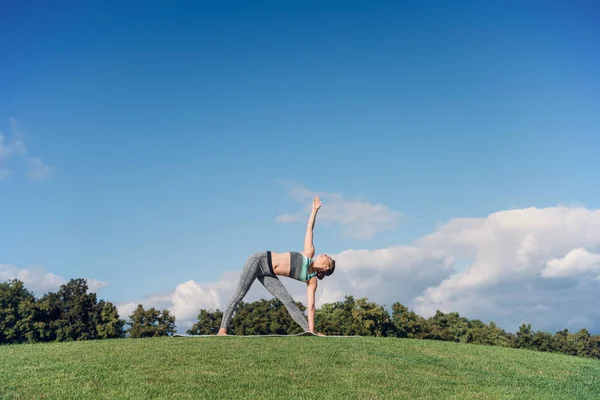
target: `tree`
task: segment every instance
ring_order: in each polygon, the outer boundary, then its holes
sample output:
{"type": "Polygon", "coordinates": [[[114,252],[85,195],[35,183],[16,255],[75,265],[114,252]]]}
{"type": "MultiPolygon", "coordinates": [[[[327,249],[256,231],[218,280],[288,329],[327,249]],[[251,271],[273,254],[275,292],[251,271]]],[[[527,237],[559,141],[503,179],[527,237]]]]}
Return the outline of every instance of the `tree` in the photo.
{"type": "Polygon", "coordinates": [[[349,335],[372,336],[385,336],[393,334],[395,328],[391,320],[388,312],[382,307],[373,302],[369,302],[367,298],[363,298],[355,300],[353,296],[346,296],[344,301],[337,302],[329,304],[324,304],[321,309],[316,311],[315,320],[315,329],[319,332],[330,335],[349,335]]]}
{"type": "Polygon", "coordinates": [[[572,342],[570,339],[571,335],[567,328],[563,330],[556,332],[553,338],[552,343],[552,348],[554,352],[571,355],[575,355],[576,353],[575,349],[572,348],[572,342]]]}
{"type": "Polygon", "coordinates": [[[175,327],[175,317],[171,315],[168,310],[159,311],[153,307],[147,310],[146,311],[140,303],[138,306],[129,317],[130,321],[130,327],[127,331],[132,338],[139,338],[165,336],[169,336],[176,332],[175,327]]]}
{"type": "Polygon", "coordinates": [[[223,315],[223,312],[218,309],[213,312],[206,311],[208,310],[201,309],[197,317],[198,321],[191,327],[193,328],[187,330],[186,333],[192,335],[209,335],[217,333],[221,323],[223,315]]]}
{"type": "Polygon", "coordinates": [[[469,328],[466,337],[466,342],[469,343],[478,344],[493,345],[488,337],[487,330],[488,326],[480,320],[476,319],[469,322],[469,328]]]}
{"type": "Polygon", "coordinates": [[[493,321],[488,324],[486,324],[479,320],[475,319],[468,322],[469,326],[467,334],[464,340],[466,343],[481,344],[485,345],[511,347],[513,345],[513,341],[510,335],[496,325],[493,321]]]}
{"type": "Polygon", "coordinates": [[[429,326],[429,338],[436,340],[440,340],[460,342],[467,342],[469,338],[468,334],[469,322],[466,318],[460,317],[458,313],[454,312],[446,314],[438,310],[437,310],[435,315],[428,319],[427,323],[429,326]]]}
{"type": "Polygon", "coordinates": [[[353,314],[354,304],[354,300],[353,296],[346,296],[343,302],[339,301],[334,303],[324,304],[320,309],[315,311],[315,330],[328,335],[363,335],[363,330],[359,322],[355,319],[353,314]]]}
{"type": "Polygon", "coordinates": [[[398,302],[397,302],[392,305],[392,320],[396,330],[394,332],[396,337],[407,338],[418,338],[422,339],[428,336],[428,327],[425,319],[414,312],[409,310],[407,307],[398,302]]]}
{"type": "Polygon", "coordinates": [[[533,347],[539,351],[548,352],[552,352],[552,336],[550,333],[538,331],[533,335],[532,342],[533,347]]]}
{"type": "Polygon", "coordinates": [[[533,340],[533,333],[531,328],[531,324],[527,324],[523,323],[520,327],[516,335],[515,347],[525,349],[534,349],[533,340]]]}
{"type": "MultiPolygon", "coordinates": [[[[257,301],[250,303],[241,302],[234,316],[231,321],[230,330],[236,335],[255,335],[278,334],[292,334],[301,333],[303,330],[293,319],[282,302],[274,298],[269,300],[261,299],[257,301]]],[[[303,313],[306,309],[302,303],[296,302],[296,304],[303,313]]]]}
{"type": "Polygon", "coordinates": [[[97,339],[97,331],[94,322],[94,311],[97,301],[95,293],[87,293],[88,289],[87,280],[80,278],[77,279],[72,279],[66,284],[62,284],[57,294],[57,304],[60,309],[60,317],[56,320],[54,325],[56,332],[56,340],[61,341],[82,340],[97,339]]]}
{"type": "Polygon", "coordinates": [[[124,336],[123,328],[125,324],[125,321],[119,317],[118,311],[115,305],[110,302],[105,302],[104,300],[100,300],[94,308],[93,322],[97,332],[96,336],[100,339],[119,338],[124,336]]]}
{"type": "MultiPolygon", "coordinates": [[[[111,302],[102,300],[98,301],[95,293],[88,293],[87,280],[79,278],[70,280],[56,292],[48,292],[38,299],[18,279],[0,283],[0,344],[15,343],[103,339],[124,337],[126,333],[135,338],[165,336],[175,333],[175,317],[169,311],[152,308],[145,310],[141,304],[130,314],[128,323],[119,317],[117,307],[111,302]],[[130,326],[125,333],[123,329],[126,324],[130,326]]],[[[559,353],[576,356],[600,359],[600,335],[591,335],[587,328],[572,333],[565,329],[554,334],[538,331],[534,333],[530,324],[523,323],[516,333],[507,333],[493,322],[486,324],[479,320],[469,320],[455,312],[445,313],[438,310],[432,317],[425,319],[398,302],[393,304],[391,317],[385,308],[365,298],[356,299],[352,296],[346,296],[344,300],[324,305],[316,311],[315,330],[330,335],[392,336],[406,338],[429,339],[512,347],[559,353]]],[[[231,331],[237,335],[289,334],[299,333],[303,330],[291,317],[284,305],[277,299],[261,300],[250,303],[241,302],[230,324],[231,331]]],[[[200,309],[197,323],[187,330],[187,334],[216,334],[224,314],[221,310],[211,311],[200,309]]],[[[304,312],[305,308],[301,302],[296,305],[304,312]]]]}
{"type": "Polygon", "coordinates": [[[35,299],[32,293],[24,287],[23,282],[16,280],[12,280],[5,283],[0,283],[0,344],[9,343],[21,343],[27,341],[30,337],[32,319],[34,311],[33,306],[35,299]]]}
{"type": "Polygon", "coordinates": [[[589,357],[593,358],[600,359],[600,335],[592,335],[589,340],[590,346],[590,350],[588,356],[589,357]]]}
{"type": "Polygon", "coordinates": [[[175,324],[175,320],[176,320],[175,316],[171,314],[169,310],[162,310],[162,311],[157,318],[157,332],[158,332],[156,336],[169,336],[176,333],[175,324]]]}
{"type": "Polygon", "coordinates": [[[390,336],[394,336],[394,324],[393,324],[389,314],[383,307],[374,302],[369,302],[367,298],[361,298],[355,301],[353,312],[354,319],[359,321],[362,330],[366,335],[379,337],[390,336]]]}
{"type": "Polygon", "coordinates": [[[83,279],[73,279],[62,285],[57,292],[50,292],[38,299],[29,291],[25,288],[23,282],[15,280],[0,284],[0,343],[14,343],[83,340],[100,338],[121,337],[124,320],[120,320],[117,309],[112,303],[103,301],[97,302],[95,293],[88,293],[87,281],[83,279]]]}
{"type": "MultiPolygon", "coordinates": [[[[294,321],[289,312],[283,303],[277,299],[271,299],[268,303],[268,313],[267,317],[269,321],[268,329],[267,330],[268,334],[295,334],[303,332],[303,328],[294,321]]],[[[299,302],[294,302],[303,313],[306,309],[303,304],[299,302]]]]}
{"type": "Polygon", "coordinates": [[[510,347],[514,340],[514,334],[507,333],[499,327],[492,321],[489,325],[486,325],[485,330],[485,336],[488,342],[488,344],[496,346],[510,347]]]}
{"type": "Polygon", "coordinates": [[[67,323],[62,319],[62,309],[63,305],[58,294],[50,292],[46,294],[35,302],[34,330],[33,334],[37,341],[47,342],[59,340],[57,334],[58,329],[67,323]]]}
{"type": "Polygon", "coordinates": [[[269,319],[270,304],[273,300],[269,301],[262,299],[251,303],[243,302],[240,303],[232,319],[229,329],[234,335],[263,335],[271,333],[269,328],[271,324],[272,315],[269,319]]]}
{"type": "Polygon", "coordinates": [[[583,328],[572,336],[572,347],[575,351],[575,355],[582,357],[598,357],[598,350],[595,345],[596,345],[595,341],[592,337],[587,329],[583,328]]]}

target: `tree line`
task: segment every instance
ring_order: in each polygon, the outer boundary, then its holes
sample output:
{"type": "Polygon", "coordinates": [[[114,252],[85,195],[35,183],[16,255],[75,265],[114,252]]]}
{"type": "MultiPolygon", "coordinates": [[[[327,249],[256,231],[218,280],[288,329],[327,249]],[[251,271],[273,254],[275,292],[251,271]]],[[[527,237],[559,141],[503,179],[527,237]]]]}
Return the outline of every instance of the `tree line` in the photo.
{"type": "MultiPolygon", "coordinates": [[[[427,319],[417,314],[398,302],[394,303],[391,308],[391,314],[382,306],[365,298],[356,299],[352,296],[346,296],[345,300],[326,304],[315,311],[315,330],[326,335],[367,336],[404,338],[448,341],[534,350],[600,359],[600,335],[593,335],[585,328],[573,333],[565,329],[552,334],[547,332],[532,330],[531,324],[522,324],[516,333],[507,332],[499,327],[493,321],[487,324],[477,319],[472,320],[460,316],[457,312],[445,313],[438,310],[435,315],[427,319]]],[[[276,299],[266,300],[262,299],[251,303],[241,302],[228,328],[231,334],[240,335],[289,334],[301,333],[302,329],[294,322],[282,303],[276,299]]],[[[219,310],[212,311],[201,309],[197,317],[198,321],[186,333],[194,335],[205,334],[216,334],[219,328],[223,313],[219,310]]],[[[298,308],[305,312],[305,306],[297,301],[298,308]]]]}
{"type": "Polygon", "coordinates": [[[129,317],[128,322],[120,318],[117,308],[112,302],[97,299],[95,292],[90,294],[86,279],[72,279],[65,284],[61,285],[58,291],[47,293],[37,299],[32,292],[26,288],[22,281],[14,279],[0,284],[0,344],[9,344],[66,341],[106,339],[128,337],[137,338],[153,336],[166,336],[175,332],[175,318],[166,310],[144,309],[140,304],[129,317]]]}
{"type": "MultiPolygon", "coordinates": [[[[136,338],[168,336],[175,334],[175,317],[168,310],[146,309],[140,304],[128,317],[128,321],[121,319],[115,305],[108,301],[98,300],[95,293],[90,293],[86,279],[71,279],[55,292],[48,292],[38,299],[18,279],[0,283],[0,344],[7,344],[123,338],[136,338]]],[[[507,332],[492,322],[487,324],[477,319],[470,320],[455,312],[445,313],[438,311],[431,318],[423,318],[397,301],[391,307],[391,313],[384,307],[365,298],[356,299],[347,295],[343,301],[325,304],[315,312],[315,330],[328,335],[350,335],[438,340],[526,349],[600,359],[600,335],[592,335],[586,328],[573,333],[566,329],[553,333],[532,330],[531,324],[522,324],[516,333],[507,332]]],[[[253,302],[241,302],[229,326],[230,333],[237,335],[293,334],[302,332],[301,328],[295,323],[281,302],[276,299],[267,300],[263,299],[253,302]]],[[[222,318],[223,311],[199,309],[196,323],[185,333],[194,335],[203,334],[217,334],[222,318]]],[[[307,310],[302,303],[296,302],[301,311],[307,310]]]]}

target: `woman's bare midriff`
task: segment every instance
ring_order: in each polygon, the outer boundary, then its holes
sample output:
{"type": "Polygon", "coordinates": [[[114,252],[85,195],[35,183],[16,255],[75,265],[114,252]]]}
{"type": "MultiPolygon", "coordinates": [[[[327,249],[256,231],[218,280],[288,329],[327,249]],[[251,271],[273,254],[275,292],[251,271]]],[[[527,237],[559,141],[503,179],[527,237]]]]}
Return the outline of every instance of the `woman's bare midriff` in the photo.
{"type": "Polygon", "coordinates": [[[276,275],[285,276],[289,276],[290,272],[290,263],[291,261],[290,252],[281,253],[271,252],[272,263],[273,269],[276,275]]]}

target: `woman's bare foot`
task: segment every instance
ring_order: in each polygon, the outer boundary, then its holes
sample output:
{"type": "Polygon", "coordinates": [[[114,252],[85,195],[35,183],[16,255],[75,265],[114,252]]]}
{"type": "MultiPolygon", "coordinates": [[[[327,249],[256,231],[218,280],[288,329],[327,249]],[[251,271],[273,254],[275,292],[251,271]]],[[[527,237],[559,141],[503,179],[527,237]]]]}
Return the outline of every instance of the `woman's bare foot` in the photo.
{"type": "Polygon", "coordinates": [[[220,336],[227,336],[226,329],[222,328],[220,328],[217,335],[220,336]]]}

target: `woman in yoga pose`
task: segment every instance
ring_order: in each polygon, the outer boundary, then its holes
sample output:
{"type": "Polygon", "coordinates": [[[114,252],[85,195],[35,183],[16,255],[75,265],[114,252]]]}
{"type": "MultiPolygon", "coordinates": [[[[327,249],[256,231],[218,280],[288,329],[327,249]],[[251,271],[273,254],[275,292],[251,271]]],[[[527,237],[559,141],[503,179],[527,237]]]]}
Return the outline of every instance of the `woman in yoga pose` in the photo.
{"type": "Polygon", "coordinates": [[[304,331],[314,333],[315,295],[317,287],[317,278],[320,280],[334,272],[335,268],[335,260],[326,254],[321,254],[315,257],[315,251],[313,243],[313,231],[317,213],[321,206],[320,197],[314,197],[313,202],[312,212],[308,222],[305,238],[303,252],[293,252],[277,253],[269,251],[255,253],[248,258],[239,280],[236,290],[223,314],[221,326],[217,335],[222,336],[227,335],[227,328],[237,307],[248,291],[256,278],[266,289],[284,304],[294,321],[300,325],[304,331]],[[306,282],[307,286],[307,299],[308,321],[298,307],[277,276],[283,276],[306,282]]]}

